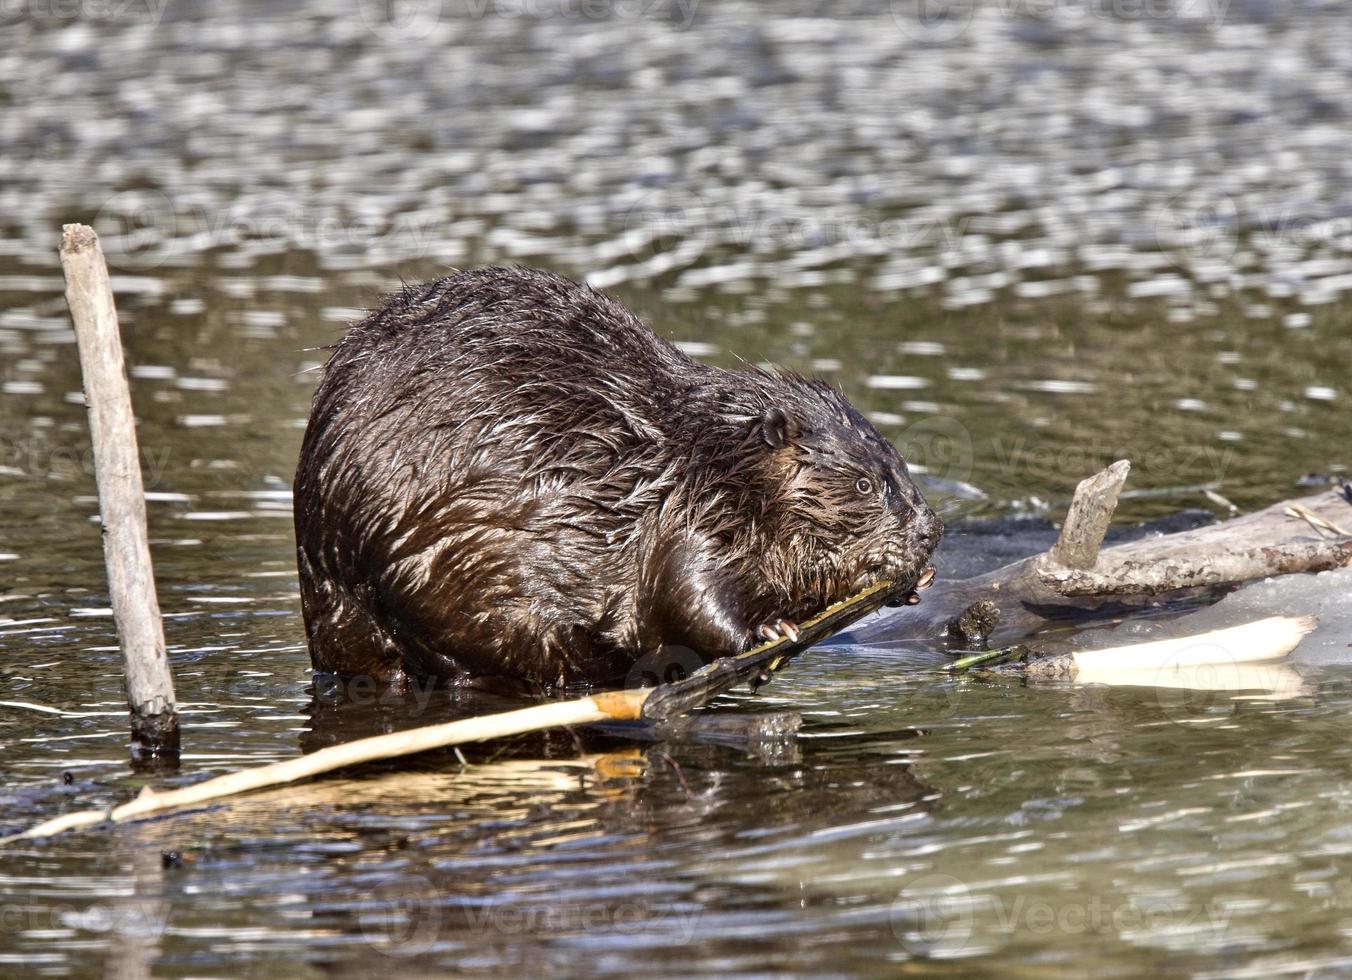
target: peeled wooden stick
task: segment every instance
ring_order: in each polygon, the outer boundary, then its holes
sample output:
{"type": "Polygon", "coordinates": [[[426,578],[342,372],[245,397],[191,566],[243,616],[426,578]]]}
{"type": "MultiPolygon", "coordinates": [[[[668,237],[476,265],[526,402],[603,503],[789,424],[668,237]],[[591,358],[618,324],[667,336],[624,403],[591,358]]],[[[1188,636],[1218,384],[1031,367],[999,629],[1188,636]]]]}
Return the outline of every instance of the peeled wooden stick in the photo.
{"type": "Polygon", "coordinates": [[[1161,641],[1073,653],[1077,683],[1209,691],[1262,691],[1261,699],[1278,700],[1300,696],[1305,690],[1305,682],[1283,660],[1317,624],[1314,617],[1270,617],[1235,627],[1161,641]]]}
{"type": "Polygon", "coordinates": [[[1111,648],[1077,652],[1072,655],[1081,672],[1106,669],[1160,670],[1226,663],[1249,663],[1280,659],[1290,653],[1317,625],[1314,616],[1292,617],[1277,616],[1219,630],[1194,635],[1111,648]]]}
{"type": "Polygon", "coordinates": [[[20,839],[50,836],[66,830],[107,822],[118,823],[257,789],[293,782],[348,766],[470,742],[487,740],[553,727],[590,724],[602,721],[632,721],[640,718],[643,703],[655,688],[604,693],[566,702],[547,703],[501,713],[381,735],[332,746],[304,756],[221,776],[175,790],[159,791],[146,787],[134,800],[108,810],[80,811],[50,820],[10,837],[0,839],[0,844],[20,839]]]}
{"type": "MultiPolygon", "coordinates": [[[[50,820],[19,834],[0,839],[0,844],[19,839],[49,836],[67,830],[108,822],[120,822],[266,787],[288,783],[363,762],[409,755],[437,748],[549,728],[612,721],[664,722],[759,674],[768,665],[793,656],[861,616],[877,609],[895,591],[892,582],[877,583],[799,624],[796,639],[785,636],[762,644],[743,654],[714,661],[684,679],[654,687],[600,693],[574,701],[549,703],[512,711],[362,739],[327,748],[302,757],[222,776],[177,790],[157,792],[147,787],[135,800],[106,811],[81,811],[50,820]]],[[[768,731],[785,731],[785,716],[778,715],[768,731]]]]}
{"type": "Polygon", "coordinates": [[[1000,653],[966,657],[980,670],[983,657],[991,660],[995,672],[1015,672],[1027,677],[1088,684],[1200,690],[1266,690],[1279,697],[1291,697],[1303,691],[1302,677],[1281,662],[1318,625],[1314,616],[1297,617],[1277,616],[1227,628],[1156,641],[1028,659],[1023,648],[1011,648],[1010,653],[1021,654],[1013,661],[999,662],[1000,653]]]}
{"type": "Polygon", "coordinates": [[[66,297],[74,323],[91,434],[110,597],[124,662],[128,701],[132,717],[133,752],[137,755],[177,755],[179,743],[178,717],[148,544],[144,491],[135,426],[114,299],[104,256],[94,230],[85,225],[64,225],[60,257],[66,281],[66,297]]]}

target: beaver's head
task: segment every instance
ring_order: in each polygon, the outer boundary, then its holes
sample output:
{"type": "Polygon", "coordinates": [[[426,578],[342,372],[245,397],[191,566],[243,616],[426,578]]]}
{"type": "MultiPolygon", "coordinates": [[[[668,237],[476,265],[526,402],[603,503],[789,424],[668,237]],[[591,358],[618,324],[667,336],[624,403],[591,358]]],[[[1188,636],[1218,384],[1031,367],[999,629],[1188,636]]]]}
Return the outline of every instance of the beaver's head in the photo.
{"type": "Polygon", "coordinates": [[[889,580],[907,591],[915,586],[942,534],[944,524],[926,503],[899,453],[834,387],[817,380],[781,374],[777,392],[789,396],[765,409],[759,423],[770,490],[767,515],[771,580],[785,584],[794,596],[828,603],[838,601],[878,581],[889,580]]]}

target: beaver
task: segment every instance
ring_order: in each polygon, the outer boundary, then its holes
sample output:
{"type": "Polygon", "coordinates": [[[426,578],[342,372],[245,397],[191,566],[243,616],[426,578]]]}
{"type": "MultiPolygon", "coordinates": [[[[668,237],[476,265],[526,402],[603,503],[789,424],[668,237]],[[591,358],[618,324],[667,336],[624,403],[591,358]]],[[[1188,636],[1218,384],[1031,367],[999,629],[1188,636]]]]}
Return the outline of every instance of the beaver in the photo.
{"type": "Polygon", "coordinates": [[[795,622],[881,579],[912,589],[943,532],[899,454],[833,385],[789,372],[756,368],[732,371],[694,361],[605,293],[547,271],[488,267],[405,288],[349,330],[333,350],[314,398],[293,489],[302,604],[313,664],[320,671],[388,680],[506,678],[536,686],[597,685],[623,678],[638,659],[663,648],[686,648],[708,658],[744,652],[763,638],[795,633],[795,622]]]}

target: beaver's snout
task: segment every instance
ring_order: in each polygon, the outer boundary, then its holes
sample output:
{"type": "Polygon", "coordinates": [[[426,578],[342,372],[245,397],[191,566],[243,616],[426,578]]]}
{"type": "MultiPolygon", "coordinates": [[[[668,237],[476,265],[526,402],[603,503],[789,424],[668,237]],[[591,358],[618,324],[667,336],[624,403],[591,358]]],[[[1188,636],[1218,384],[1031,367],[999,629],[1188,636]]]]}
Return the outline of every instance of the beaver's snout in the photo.
{"type": "Polygon", "coordinates": [[[917,544],[925,550],[925,557],[929,556],[937,546],[945,528],[944,523],[933,510],[926,506],[918,516],[916,522],[915,533],[917,544]]]}
{"type": "Polygon", "coordinates": [[[939,516],[922,502],[914,517],[906,526],[903,547],[904,561],[887,576],[906,591],[897,594],[887,605],[896,606],[915,604],[920,601],[917,590],[927,588],[934,579],[934,570],[928,563],[942,536],[945,526],[939,516]]]}
{"type": "Polygon", "coordinates": [[[924,503],[923,499],[905,530],[903,550],[904,559],[903,568],[894,574],[898,582],[913,582],[922,574],[938,545],[944,530],[944,523],[935,512],[924,503]]]}

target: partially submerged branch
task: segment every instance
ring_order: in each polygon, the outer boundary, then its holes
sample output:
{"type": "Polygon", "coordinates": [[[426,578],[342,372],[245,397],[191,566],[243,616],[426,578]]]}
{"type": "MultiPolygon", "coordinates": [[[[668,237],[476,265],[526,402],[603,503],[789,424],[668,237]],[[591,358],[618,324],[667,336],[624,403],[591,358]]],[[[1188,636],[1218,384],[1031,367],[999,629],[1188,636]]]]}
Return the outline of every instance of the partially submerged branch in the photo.
{"type": "Polygon", "coordinates": [[[145,501],[136,430],[113,291],[101,246],[93,229],[81,224],[65,224],[59,253],[66,281],[66,296],[75,329],[91,435],[110,599],[123,658],[135,756],[176,758],[179,750],[179,722],[148,543],[145,501]]]}
{"type": "Polygon", "coordinates": [[[106,811],[96,810],[66,814],[0,841],[49,836],[68,830],[107,822],[118,823],[196,805],[266,787],[281,785],[358,764],[553,727],[638,719],[645,700],[654,689],[609,692],[566,702],[541,704],[522,709],[375,736],[325,748],[311,754],[220,776],[175,790],[157,791],[147,786],[135,799],[106,811]]]}
{"type": "Polygon", "coordinates": [[[1184,598],[1264,577],[1301,572],[1319,572],[1352,564],[1352,538],[1342,530],[1352,523],[1352,501],[1335,489],[1300,499],[1280,502],[1254,513],[1193,530],[1147,538],[1100,550],[1098,546],[1127,471],[1124,461],[1081,483],[1058,542],[1049,552],[1020,560],[981,576],[957,581],[939,579],[919,607],[872,622],[849,637],[856,642],[888,642],[953,636],[974,643],[995,638],[1002,646],[1027,636],[1050,621],[1100,618],[1137,609],[1156,597],[1184,598]]]}
{"type": "MultiPolygon", "coordinates": [[[[797,638],[778,637],[738,656],[721,658],[685,677],[656,687],[605,692],[570,701],[539,704],[516,710],[390,733],[330,746],[307,755],[210,779],[175,790],[157,791],[147,787],[137,798],[109,810],[91,810],[67,814],[1,840],[0,844],[20,839],[50,836],[71,829],[129,821],[267,787],[283,785],[359,764],[550,728],[617,722],[646,721],[669,731],[673,720],[731,688],[777,668],[794,656],[886,602],[896,592],[892,584],[883,581],[799,624],[797,638]]],[[[797,716],[777,712],[759,729],[762,735],[773,737],[797,731],[797,716]]]]}

